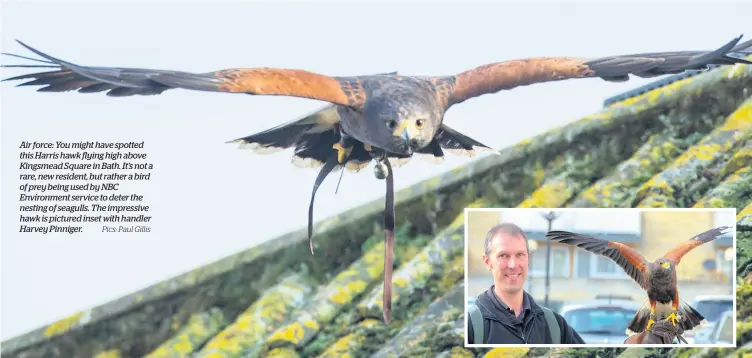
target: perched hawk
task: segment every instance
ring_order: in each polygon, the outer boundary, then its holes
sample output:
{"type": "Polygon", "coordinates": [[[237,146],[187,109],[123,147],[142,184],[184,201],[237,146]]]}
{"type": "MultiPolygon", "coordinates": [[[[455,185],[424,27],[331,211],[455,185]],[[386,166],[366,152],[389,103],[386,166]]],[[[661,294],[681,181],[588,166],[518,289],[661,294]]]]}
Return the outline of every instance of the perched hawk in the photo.
{"type": "Polygon", "coordinates": [[[626,333],[630,335],[651,329],[656,319],[664,319],[670,322],[675,326],[680,322],[681,331],[688,331],[703,323],[705,319],[700,313],[680,298],[677,283],[676,268],[683,256],[696,247],[713,240],[724,233],[729,227],[723,226],[706,231],[676,246],[654,262],[648,262],[642,255],[632,248],[623,244],[594,237],[563,231],[551,231],[545,236],[550,240],[579,247],[586,250],[609,258],[622,268],[639,286],[647,292],[649,307],[643,306],[629,323],[626,333]]]}
{"type": "Polygon", "coordinates": [[[433,76],[412,76],[389,73],[358,76],[331,76],[302,70],[260,67],[226,69],[202,73],[194,73],[172,70],[84,66],[61,60],[19,43],[45,60],[35,59],[12,54],[7,55],[44,63],[35,65],[7,65],[2,67],[50,67],[54,70],[11,77],[5,80],[29,80],[19,86],[39,85],[42,92],[60,92],[76,90],[81,93],[106,92],[110,96],[158,95],[167,90],[180,88],[190,90],[298,97],[330,102],[328,106],[315,113],[256,134],[233,140],[260,153],[294,148],[293,163],[300,166],[322,167],[313,189],[309,209],[309,242],[311,241],[313,200],[317,189],[329,173],[336,168],[358,171],[374,160],[376,177],[387,181],[385,224],[385,320],[389,321],[391,268],[394,222],[392,165],[404,164],[415,154],[441,160],[445,151],[472,156],[477,150],[491,150],[487,146],[454,130],[443,123],[444,113],[451,107],[474,97],[531,84],[579,78],[600,78],[607,81],[619,82],[628,80],[630,75],[649,77],[681,73],[687,70],[705,70],[710,65],[728,65],[752,62],[730,56],[735,53],[742,54],[752,45],[752,40],[739,44],[740,36],[714,51],[680,51],[591,58],[557,57],[520,59],[483,65],[455,75],[433,76]]]}

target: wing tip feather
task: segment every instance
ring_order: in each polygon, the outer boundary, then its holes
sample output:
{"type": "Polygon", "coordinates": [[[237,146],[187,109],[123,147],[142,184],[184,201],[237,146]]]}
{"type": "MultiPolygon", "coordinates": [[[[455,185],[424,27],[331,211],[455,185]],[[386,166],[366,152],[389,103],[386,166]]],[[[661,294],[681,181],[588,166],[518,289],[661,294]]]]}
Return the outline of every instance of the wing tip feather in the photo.
{"type": "Polygon", "coordinates": [[[241,138],[225,142],[228,144],[236,144],[238,149],[250,150],[257,154],[267,154],[276,153],[285,150],[286,148],[275,146],[266,146],[261,144],[257,142],[249,142],[241,138]]]}

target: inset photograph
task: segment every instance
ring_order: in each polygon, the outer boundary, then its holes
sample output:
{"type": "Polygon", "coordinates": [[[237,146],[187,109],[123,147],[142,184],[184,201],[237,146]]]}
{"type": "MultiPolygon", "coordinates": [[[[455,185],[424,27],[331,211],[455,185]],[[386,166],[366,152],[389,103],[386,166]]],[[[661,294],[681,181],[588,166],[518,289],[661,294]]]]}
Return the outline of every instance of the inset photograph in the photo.
{"type": "Polygon", "coordinates": [[[736,248],[735,239],[736,209],[519,209],[515,208],[495,209],[466,208],[465,212],[466,304],[465,343],[467,347],[516,346],[654,346],[677,345],[693,347],[736,347],[736,304],[735,287],[736,248]]]}

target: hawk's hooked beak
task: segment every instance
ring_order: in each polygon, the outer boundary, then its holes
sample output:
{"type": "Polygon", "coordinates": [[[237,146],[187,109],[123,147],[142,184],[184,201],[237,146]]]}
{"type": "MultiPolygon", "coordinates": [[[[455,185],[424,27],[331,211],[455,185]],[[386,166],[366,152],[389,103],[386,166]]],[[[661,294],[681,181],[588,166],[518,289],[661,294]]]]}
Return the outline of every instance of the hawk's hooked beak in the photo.
{"type": "Polygon", "coordinates": [[[404,139],[406,144],[408,144],[410,139],[409,132],[406,130],[405,129],[402,133],[401,137],[404,139]]]}
{"type": "Polygon", "coordinates": [[[394,129],[393,134],[393,135],[397,137],[401,137],[405,142],[405,144],[407,144],[410,138],[409,130],[408,129],[409,121],[401,121],[398,126],[394,129]]]}
{"type": "Polygon", "coordinates": [[[410,121],[402,121],[395,129],[393,132],[393,135],[402,139],[407,149],[408,154],[412,153],[412,149],[410,146],[411,139],[415,138],[417,136],[416,129],[410,121]]]}
{"type": "Polygon", "coordinates": [[[662,262],[661,265],[664,269],[669,269],[671,266],[670,262],[662,262]]]}

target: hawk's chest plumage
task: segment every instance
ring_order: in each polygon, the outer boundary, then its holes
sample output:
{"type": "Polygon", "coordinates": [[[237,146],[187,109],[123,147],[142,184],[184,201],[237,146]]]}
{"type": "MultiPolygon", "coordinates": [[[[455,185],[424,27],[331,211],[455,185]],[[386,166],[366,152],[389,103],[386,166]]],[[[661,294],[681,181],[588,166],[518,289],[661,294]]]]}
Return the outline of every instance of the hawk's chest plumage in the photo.
{"type": "Polygon", "coordinates": [[[670,302],[674,298],[677,293],[675,270],[673,267],[668,270],[662,269],[659,265],[655,265],[649,269],[649,288],[647,291],[649,297],[662,303],[670,302]]]}

